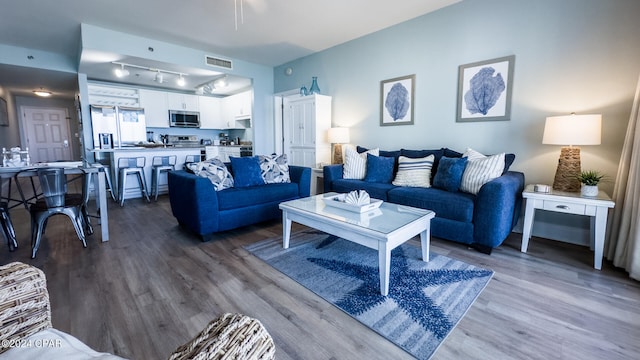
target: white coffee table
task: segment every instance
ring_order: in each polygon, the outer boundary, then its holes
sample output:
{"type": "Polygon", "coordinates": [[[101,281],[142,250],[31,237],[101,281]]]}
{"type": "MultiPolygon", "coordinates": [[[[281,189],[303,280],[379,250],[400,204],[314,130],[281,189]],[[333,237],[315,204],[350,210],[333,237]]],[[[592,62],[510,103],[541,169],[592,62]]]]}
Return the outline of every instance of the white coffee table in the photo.
{"type": "Polygon", "coordinates": [[[430,222],[435,215],[433,211],[416,208],[384,202],[379,208],[362,214],[327,206],[322,199],[337,193],[329,193],[283,202],[279,206],[283,213],[283,246],[286,250],[289,246],[292,221],[311,227],[370,248],[378,250],[379,258],[379,269],[381,294],[387,296],[389,289],[389,276],[392,250],[410,239],[416,235],[420,235],[423,261],[429,262],[430,222]]]}

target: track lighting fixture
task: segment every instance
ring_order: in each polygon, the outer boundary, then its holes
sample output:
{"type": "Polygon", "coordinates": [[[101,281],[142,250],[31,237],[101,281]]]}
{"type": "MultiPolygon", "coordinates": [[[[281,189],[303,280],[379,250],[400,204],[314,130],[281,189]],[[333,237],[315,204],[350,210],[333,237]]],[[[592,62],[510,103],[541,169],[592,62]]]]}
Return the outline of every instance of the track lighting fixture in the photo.
{"type": "Polygon", "coordinates": [[[129,76],[130,73],[129,72],[126,68],[125,70],[125,65],[121,63],[121,67],[114,70],[115,75],[119,78],[129,76]]]}
{"type": "Polygon", "coordinates": [[[154,81],[161,84],[165,82],[164,75],[168,74],[177,76],[176,80],[176,84],[180,86],[186,86],[186,81],[185,77],[189,74],[184,73],[143,66],[126,63],[118,62],[112,62],[113,64],[121,66],[114,70],[115,75],[120,78],[128,76],[130,74],[126,67],[137,69],[141,69],[155,73],[153,80],[154,81]]]}
{"type": "Polygon", "coordinates": [[[180,74],[178,79],[176,80],[176,84],[179,86],[184,87],[186,84],[186,82],[182,74],[180,74]]]}
{"type": "Polygon", "coordinates": [[[163,79],[163,74],[158,70],[155,76],[154,81],[155,81],[161,84],[162,82],[163,84],[164,77],[163,79]]]}
{"type": "Polygon", "coordinates": [[[213,86],[217,89],[219,89],[224,88],[228,86],[228,82],[226,76],[224,76],[215,80],[214,79],[213,86]]]}

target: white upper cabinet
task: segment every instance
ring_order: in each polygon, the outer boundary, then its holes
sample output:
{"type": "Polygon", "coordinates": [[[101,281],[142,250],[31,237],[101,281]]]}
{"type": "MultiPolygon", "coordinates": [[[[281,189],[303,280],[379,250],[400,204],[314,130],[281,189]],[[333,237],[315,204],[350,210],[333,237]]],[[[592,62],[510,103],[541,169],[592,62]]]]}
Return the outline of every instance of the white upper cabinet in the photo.
{"type": "Polygon", "coordinates": [[[200,96],[199,100],[200,116],[200,129],[223,129],[227,128],[226,122],[222,115],[222,103],[223,99],[213,97],[205,96],[200,96]]]}
{"type": "Polygon", "coordinates": [[[93,105],[121,106],[136,107],[140,107],[139,98],[139,93],[138,89],[127,87],[122,87],[90,83],[88,86],[89,103],[93,105]]]}
{"type": "Polygon", "coordinates": [[[199,111],[199,96],[186,94],[167,92],[167,101],[169,110],[195,111],[195,112],[199,111]]]}
{"type": "Polygon", "coordinates": [[[149,90],[145,89],[139,89],[140,105],[145,110],[145,118],[147,127],[169,128],[169,120],[167,100],[167,93],[162,91],[149,90]]]}
{"type": "Polygon", "coordinates": [[[223,116],[225,119],[226,124],[225,128],[238,129],[251,128],[251,123],[253,92],[250,90],[242,93],[229,96],[223,99],[223,116]]]}

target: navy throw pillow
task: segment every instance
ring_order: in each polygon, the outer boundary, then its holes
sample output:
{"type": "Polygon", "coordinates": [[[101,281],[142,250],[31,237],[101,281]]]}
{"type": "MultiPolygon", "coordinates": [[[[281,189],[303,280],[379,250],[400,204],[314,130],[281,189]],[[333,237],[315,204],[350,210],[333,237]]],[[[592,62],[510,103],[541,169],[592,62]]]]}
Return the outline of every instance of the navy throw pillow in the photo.
{"type": "Polygon", "coordinates": [[[260,162],[258,156],[254,156],[250,157],[230,157],[230,159],[233,171],[234,183],[234,187],[246,187],[265,184],[264,180],[261,174],[260,162]]]}
{"type": "Polygon", "coordinates": [[[459,189],[464,171],[468,160],[466,157],[460,158],[456,158],[442,157],[439,162],[436,174],[434,178],[433,185],[434,187],[443,189],[452,192],[457,192],[459,189]]]}
{"type": "Polygon", "coordinates": [[[393,174],[395,162],[395,158],[391,157],[385,157],[368,154],[367,153],[366,175],[364,180],[368,182],[385,183],[390,183],[393,179],[393,174]]]}

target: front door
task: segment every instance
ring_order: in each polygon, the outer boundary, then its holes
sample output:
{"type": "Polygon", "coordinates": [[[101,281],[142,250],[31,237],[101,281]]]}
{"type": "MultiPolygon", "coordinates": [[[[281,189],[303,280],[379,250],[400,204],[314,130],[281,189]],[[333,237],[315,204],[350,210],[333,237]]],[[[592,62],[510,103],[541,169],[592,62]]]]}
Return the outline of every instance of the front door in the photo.
{"type": "Polygon", "coordinates": [[[32,163],[39,162],[51,162],[59,160],[71,160],[69,121],[68,113],[66,108],[51,108],[29,107],[21,107],[22,111],[24,122],[27,145],[32,163]]]}

